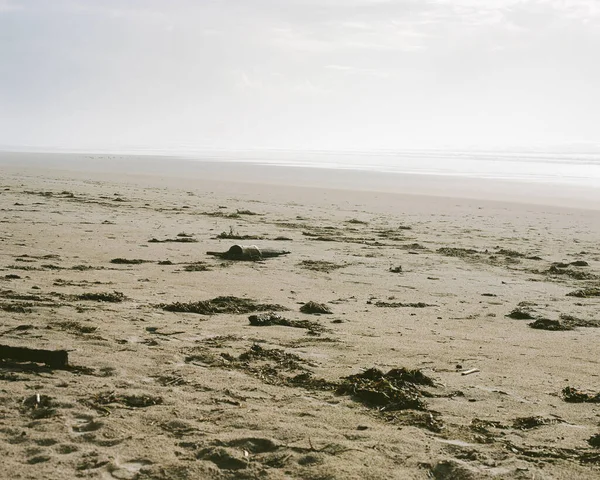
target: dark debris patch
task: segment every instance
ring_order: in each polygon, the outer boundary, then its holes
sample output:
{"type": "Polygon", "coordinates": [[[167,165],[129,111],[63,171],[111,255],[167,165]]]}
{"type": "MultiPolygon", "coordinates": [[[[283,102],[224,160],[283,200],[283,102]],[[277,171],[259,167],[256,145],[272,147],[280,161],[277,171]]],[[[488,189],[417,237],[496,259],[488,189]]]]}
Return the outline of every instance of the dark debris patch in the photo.
{"type": "Polygon", "coordinates": [[[600,297],[600,288],[592,287],[590,288],[580,289],[567,293],[567,297],[568,296],[579,298],[583,298],[600,297]]]}
{"type": "Polygon", "coordinates": [[[435,305],[428,304],[421,302],[415,302],[417,303],[411,302],[406,303],[404,302],[392,302],[376,301],[375,306],[383,308],[424,308],[433,306],[435,305]]]}
{"type": "Polygon", "coordinates": [[[459,248],[451,247],[442,247],[437,250],[438,253],[447,256],[462,258],[464,258],[480,253],[476,250],[472,249],[459,248]]]}
{"type": "Polygon", "coordinates": [[[551,331],[566,331],[573,330],[573,327],[558,320],[555,320],[543,318],[540,318],[528,324],[531,328],[544,330],[551,331]]]}
{"type": "Polygon", "coordinates": [[[251,325],[260,327],[267,326],[283,326],[297,328],[307,329],[310,333],[319,335],[322,332],[326,331],[326,328],[317,322],[308,320],[289,320],[278,314],[273,312],[265,313],[256,315],[252,315],[248,318],[251,325]]]}
{"type": "Polygon", "coordinates": [[[434,386],[433,380],[425,375],[419,370],[410,370],[403,368],[393,369],[386,373],[376,368],[371,368],[362,373],[345,377],[335,392],[340,395],[349,395],[370,407],[382,411],[390,411],[410,409],[415,410],[426,410],[426,404],[423,398],[426,394],[421,390],[420,386],[434,386]]]}
{"type": "Polygon", "coordinates": [[[146,263],[151,263],[150,261],[141,259],[132,259],[118,258],[114,258],[110,260],[110,263],[114,264],[118,264],[135,265],[146,263]]]}
{"type": "Polygon", "coordinates": [[[309,270],[322,272],[327,273],[348,266],[344,264],[339,264],[332,262],[317,260],[302,260],[298,265],[302,268],[309,270]]]}
{"type": "Polygon", "coordinates": [[[596,328],[600,328],[600,319],[583,319],[567,314],[561,314],[560,317],[561,321],[565,324],[572,327],[596,328]]]}
{"type": "Polygon", "coordinates": [[[107,392],[101,392],[84,401],[83,403],[97,410],[104,410],[107,406],[118,405],[133,408],[144,408],[163,404],[163,398],[159,396],[155,396],[147,394],[118,394],[112,391],[107,392]]]}
{"type": "Polygon", "coordinates": [[[160,240],[153,238],[148,241],[148,243],[197,243],[198,241],[197,239],[190,237],[178,237],[174,238],[171,238],[160,240]]]}
{"type": "Polygon", "coordinates": [[[205,315],[226,314],[242,314],[251,313],[259,311],[282,311],[289,310],[285,307],[277,304],[260,304],[251,299],[242,298],[231,296],[222,296],[209,300],[194,302],[176,302],[169,304],[160,304],[156,306],[166,311],[186,313],[193,313],[205,315]]]}
{"type": "Polygon", "coordinates": [[[187,272],[193,272],[210,271],[210,269],[206,263],[202,262],[196,262],[184,266],[184,270],[187,272]]]}
{"type": "Polygon", "coordinates": [[[555,265],[551,265],[549,269],[539,273],[554,276],[558,275],[561,276],[567,276],[574,279],[581,280],[591,280],[599,278],[597,275],[587,272],[579,270],[575,270],[568,268],[562,268],[555,265]]]}
{"type": "Polygon", "coordinates": [[[48,418],[56,415],[55,403],[53,399],[46,395],[35,394],[23,399],[21,406],[22,413],[29,414],[30,418],[37,419],[48,418]]]}
{"type": "Polygon", "coordinates": [[[111,292],[89,292],[73,296],[77,300],[92,301],[105,302],[118,303],[122,302],[126,300],[126,296],[122,292],[115,291],[111,292]]]}
{"type": "Polygon", "coordinates": [[[312,301],[310,301],[300,307],[300,312],[308,314],[331,314],[333,313],[330,308],[325,305],[324,304],[312,301]]]}
{"type": "Polygon", "coordinates": [[[534,316],[528,311],[522,308],[515,308],[507,315],[506,316],[513,319],[522,320],[526,320],[528,319],[533,320],[534,316]]]}
{"type": "Polygon", "coordinates": [[[521,430],[527,430],[543,426],[552,425],[562,422],[558,419],[554,418],[548,418],[537,416],[530,416],[528,417],[520,417],[514,420],[513,424],[513,428],[521,430]]]}
{"type": "Polygon", "coordinates": [[[564,401],[571,403],[600,403],[600,392],[596,393],[582,391],[577,389],[573,387],[567,386],[562,391],[562,397],[564,401]]]}

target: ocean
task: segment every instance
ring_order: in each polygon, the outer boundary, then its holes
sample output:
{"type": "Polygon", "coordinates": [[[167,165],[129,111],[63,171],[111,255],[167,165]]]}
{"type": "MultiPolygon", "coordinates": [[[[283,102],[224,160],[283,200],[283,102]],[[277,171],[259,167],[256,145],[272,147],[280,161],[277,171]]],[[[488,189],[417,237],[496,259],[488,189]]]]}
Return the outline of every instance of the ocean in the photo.
{"type": "Polygon", "coordinates": [[[257,164],[326,169],[339,169],[404,174],[435,175],[493,179],[524,182],[577,185],[600,188],[600,153],[585,153],[527,152],[452,151],[424,150],[384,152],[345,152],[264,150],[262,151],[219,151],[196,153],[188,153],[182,156],[191,160],[231,161],[257,164]]]}

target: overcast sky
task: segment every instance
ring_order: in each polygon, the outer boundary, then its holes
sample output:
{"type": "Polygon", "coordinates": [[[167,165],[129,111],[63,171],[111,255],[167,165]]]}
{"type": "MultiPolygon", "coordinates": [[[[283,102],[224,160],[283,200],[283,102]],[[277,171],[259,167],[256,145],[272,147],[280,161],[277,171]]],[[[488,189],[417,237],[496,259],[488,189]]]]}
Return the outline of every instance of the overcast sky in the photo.
{"type": "Polygon", "coordinates": [[[600,141],[600,0],[0,0],[0,144],[79,148],[146,148],[150,149],[257,148],[366,150],[423,147],[503,147],[600,141]]]}

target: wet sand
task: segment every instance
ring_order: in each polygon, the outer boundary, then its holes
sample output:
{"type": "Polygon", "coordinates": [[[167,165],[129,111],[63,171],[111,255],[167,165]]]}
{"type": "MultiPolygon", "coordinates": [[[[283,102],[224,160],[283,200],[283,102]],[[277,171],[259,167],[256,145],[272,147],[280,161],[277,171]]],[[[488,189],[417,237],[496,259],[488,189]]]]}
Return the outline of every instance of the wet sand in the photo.
{"type": "Polygon", "coordinates": [[[41,364],[4,360],[0,365],[0,441],[9,478],[173,479],[178,478],[350,478],[363,479],[596,478],[600,475],[599,422],[600,259],[600,200],[593,190],[439,177],[387,175],[237,164],[194,163],[156,158],[120,158],[5,154],[0,157],[1,258],[0,267],[0,324],[2,345],[69,350],[69,369],[53,369],[41,364]],[[287,255],[256,261],[235,261],[206,255],[206,251],[226,251],[235,243],[289,251],[287,255]],[[331,313],[312,315],[299,310],[308,301],[322,303],[331,313]],[[263,320],[276,325],[251,326],[249,316],[278,310],[263,320]]]}

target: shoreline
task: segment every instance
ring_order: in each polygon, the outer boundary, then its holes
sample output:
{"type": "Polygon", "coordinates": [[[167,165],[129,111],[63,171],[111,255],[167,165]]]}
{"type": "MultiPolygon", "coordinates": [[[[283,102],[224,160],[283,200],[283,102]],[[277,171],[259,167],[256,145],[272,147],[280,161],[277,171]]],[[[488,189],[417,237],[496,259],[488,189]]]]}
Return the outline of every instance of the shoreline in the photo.
{"type": "Polygon", "coordinates": [[[281,190],[284,194],[291,189],[312,189],[345,192],[354,192],[362,196],[372,194],[400,196],[421,196],[441,199],[448,198],[460,200],[543,206],[596,211],[600,210],[600,192],[597,188],[582,186],[490,178],[480,178],[422,173],[392,173],[346,168],[311,167],[228,160],[224,161],[196,160],[178,157],[117,155],[90,155],[50,153],[0,152],[0,168],[14,172],[40,172],[45,170],[67,175],[83,176],[93,174],[95,178],[106,180],[166,184],[187,189],[206,181],[212,188],[229,190],[234,184],[251,192],[266,186],[271,190],[281,190]]]}

